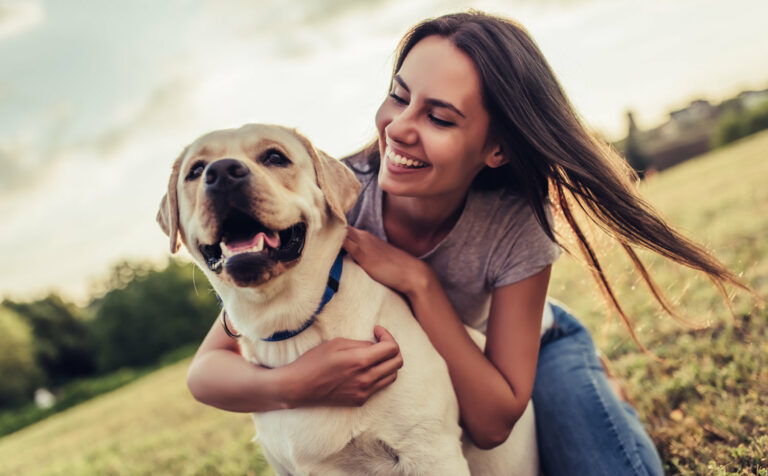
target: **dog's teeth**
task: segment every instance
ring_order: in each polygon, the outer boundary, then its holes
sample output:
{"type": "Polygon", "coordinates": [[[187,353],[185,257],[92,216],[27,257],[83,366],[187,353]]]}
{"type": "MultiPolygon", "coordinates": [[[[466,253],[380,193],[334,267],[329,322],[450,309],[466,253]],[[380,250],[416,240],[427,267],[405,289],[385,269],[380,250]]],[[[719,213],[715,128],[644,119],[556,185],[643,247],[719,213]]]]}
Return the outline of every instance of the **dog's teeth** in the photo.
{"type": "Polygon", "coordinates": [[[249,250],[248,251],[254,252],[258,252],[263,250],[264,246],[264,236],[263,234],[259,234],[256,244],[249,250]]]}
{"type": "Polygon", "coordinates": [[[233,250],[223,241],[219,244],[221,249],[223,258],[226,259],[231,257],[237,254],[243,253],[254,252],[261,252],[264,248],[264,233],[259,233],[255,238],[253,245],[247,248],[239,247],[233,250]]]}

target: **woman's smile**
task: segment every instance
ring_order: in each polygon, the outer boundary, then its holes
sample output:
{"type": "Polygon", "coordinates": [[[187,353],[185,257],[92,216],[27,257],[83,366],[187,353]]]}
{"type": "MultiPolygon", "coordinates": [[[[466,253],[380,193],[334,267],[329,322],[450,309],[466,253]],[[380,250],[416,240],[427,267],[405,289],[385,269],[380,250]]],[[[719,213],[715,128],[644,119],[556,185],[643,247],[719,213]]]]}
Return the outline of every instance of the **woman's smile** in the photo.
{"type": "Polygon", "coordinates": [[[393,173],[399,173],[410,172],[424,169],[430,166],[427,162],[414,158],[408,156],[392,149],[393,148],[387,147],[384,155],[388,169],[393,173]]]}

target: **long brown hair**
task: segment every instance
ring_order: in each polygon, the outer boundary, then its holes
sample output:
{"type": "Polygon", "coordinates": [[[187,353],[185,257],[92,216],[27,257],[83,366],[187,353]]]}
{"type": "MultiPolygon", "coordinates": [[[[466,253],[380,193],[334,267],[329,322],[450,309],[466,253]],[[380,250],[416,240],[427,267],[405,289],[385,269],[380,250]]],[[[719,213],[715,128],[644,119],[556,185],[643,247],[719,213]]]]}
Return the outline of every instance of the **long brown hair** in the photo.
{"type": "MultiPolygon", "coordinates": [[[[575,237],[577,245],[587,262],[599,287],[612,307],[618,312],[636,343],[643,349],[604,272],[594,248],[577,222],[573,211],[580,210],[621,245],[660,305],[672,316],[681,319],[671,307],[634,250],[634,246],[650,250],[678,263],[706,273],[731,308],[725,283],[749,290],[733,273],[701,247],[668,225],[654,208],[639,195],[636,189],[637,175],[613,149],[590,133],[578,117],[541,52],[524,28],[510,20],[474,11],[426,20],[412,28],[402,40],[398,48],[393,75],[398,71],[410,50],[423,38],[434,35],[449,39],[473,60],[482,83],[482,101],[491,118],[490,136],[499,143],[508,162],[499,168],[483,168],[472,185],[483,189],[502,187],[513,189],[527,200],[541,226],[553,241],[558,241],[546,216],[547,197],[552,200],[575,237]]],[[[377,170],[379,163],[378,148],[375,143],[356,155],[358,161],[368,162],[369,170],[377,170]]]]}

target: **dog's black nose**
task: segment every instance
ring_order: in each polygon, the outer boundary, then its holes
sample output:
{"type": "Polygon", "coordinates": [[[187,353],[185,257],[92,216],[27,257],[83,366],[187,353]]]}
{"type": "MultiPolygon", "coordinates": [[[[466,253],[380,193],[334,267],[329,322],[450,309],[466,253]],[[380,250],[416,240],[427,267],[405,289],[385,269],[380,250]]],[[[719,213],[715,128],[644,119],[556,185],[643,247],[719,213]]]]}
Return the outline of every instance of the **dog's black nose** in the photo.
{"type": "Polygon", "coordinates": [[[206,168],[205,177],[206,190],[219,191],[228,190],[243,182],[250,173],[249,169],[241,161],[231,158],[226,158],[215,161],[206,168]]]}

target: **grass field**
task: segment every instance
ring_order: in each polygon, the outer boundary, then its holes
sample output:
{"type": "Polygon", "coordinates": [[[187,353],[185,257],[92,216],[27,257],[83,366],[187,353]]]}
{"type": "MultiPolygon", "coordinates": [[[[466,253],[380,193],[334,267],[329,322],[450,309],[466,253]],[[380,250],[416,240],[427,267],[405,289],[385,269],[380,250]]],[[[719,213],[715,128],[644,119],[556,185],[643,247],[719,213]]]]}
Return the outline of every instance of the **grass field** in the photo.
{"type": "MultiPolygon", "coordinates": [[[[570,258],[562,258],[556,266],[550,294],[567,303],[589,326],[599,347],[611,358],[615,372],[624,378],[665,462],[667,472],[674,474],[768,474],[768,317],[766,310],[753,308],[754,301],[742,292],[734,296],[735,321],[707,280],[646,256],[659,282],[686,316],[710,327],[698,330],[680,325],[661,313],[619,252],[607,248],[603,261],[643,343],[662,360],[658,361],[639,351],[622,325],[606,315],[602,301],[586,271],[570,258]]],[[[82,475],[165,474],[271,475],[251,439],[254,430],[249,417],[213,410],[193,401],[184,385],[187,360],[162,369],[120,389],[101,396],[6,437],[0,438],[0,474],[82,475]]],[[[764,298],[768,293],[768,133],[762,133],[648,179],[643,186],[646,196],[674,222],[713,251],[764,298]]]]}

